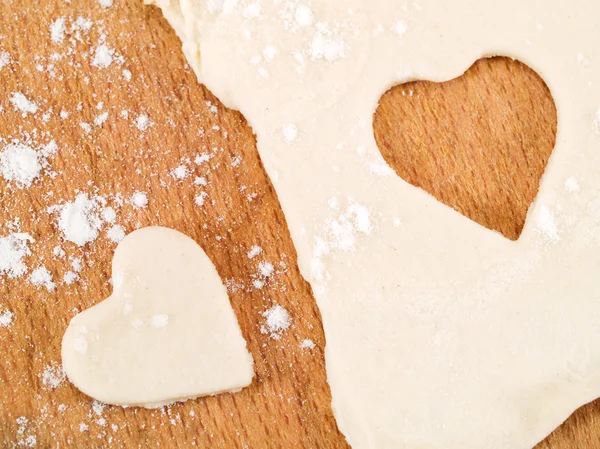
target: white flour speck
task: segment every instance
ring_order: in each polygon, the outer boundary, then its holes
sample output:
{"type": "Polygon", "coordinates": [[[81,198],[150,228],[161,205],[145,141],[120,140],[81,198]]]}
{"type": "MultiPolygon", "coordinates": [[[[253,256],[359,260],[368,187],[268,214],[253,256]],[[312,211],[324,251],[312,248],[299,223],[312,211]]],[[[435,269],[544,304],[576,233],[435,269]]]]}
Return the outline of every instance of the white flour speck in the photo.
{"type": "Polygon", "coordinates": [[[13,316],[15,315],[11,312],[7,310],[6,310],[0,313],[0,328],[7,328],[11,326],[13,321],[13,316]]]}
{"type": "Polygon", "coordinates": [[[277,305],[261,313],[266,319],[265,325],[261,329],[261,333],[269,333],[273,339],[280,339],[282,333],[290,327],[291,323],[291,318],[286,309],[279,305],[277,305]]]}
{"type": "Polygon", "coordinates": [[[196,196],[195,195],[194,201],[197,206],[203,206],[208,195],[206,192],[201,192],[201,193],[196,196]]]}
{"type": "Polygon", "coordinates": [[[247,257],[250,259],[252,259],[257,256],[261,254],[263,250],[262,249],[260,246],[254,245],[247,253],[247,257]]]}
{"type": "Polygon", "coordinates": [[[406,22],[401,20],[395,23],[393,27],[393,32],[399,37],[403,37],[406,33],[408,27],[406,22]]]}
{"type": "Polygon", "coordinates": [[[103,220],[108,223],[113,223],[116,219],[116,214],[115,210],[111,207],[108,207],[103,209],[101,215],[103,220]]]}
{"type": "Polygon", "coordinates": [[[96,49],[92,63],[93,66],[101,68],[107,68],[112,64],[114,51],[104,44],[100,44],[96,49]]]}
{"type": "Polygon", "coordinates": [[[258,266],[258,268],[260,275],[266,278],[266,277],[270,277],[274,272],[274,268],[272,264],[268,262],[264,261],[261,261],[258,266]]]}
{"type": "Polygon", "coordinates": [[[299,4],[296,8],[295,14],[294,18],[298,26],[303,27],[307,27],[313,24],[313,13],[309,6],[303,4],[299,4]]]}
{"type": "Polygon", "coordinates": [[[35,240],[27,233],[14,233],[0,239],[0,275],[6,275],[10,278],[14,278],[22,276],[28,270],[23,260],[24,257],[32,254],[27,245],[35,240]]]}
{"type": "Polygon", "coordinates": [[[308,339],[306,339],[302,341],[300,345],[301,348],[309,349],[313,349],[315,348],[315,344],[312,340],[308,339]]]}
{"type": "Polygon", "coordinates": [[[84,31],[89,31],[94,23],[89,19],[81,16],[76,19],[76,20],[72,26],[72,30],[75,31],[81,30],[84,31]]]}
{"type": "Polygon", "coordinates": [[[168,324],[169,319],[168,315],[162,314],[157,315],[153,316],[152,321],[152,326],[158,328],[163,328],[167,326],[168,324]]]}
{"type": "Polygon", "coordinates": [[[130,71],[126,69],[125,68],[122,72],[123,77],[126,81],[130,81],[132,77],[132,75],[130,71]]]}
{"type": "Polygon", "coordinates": [[[113,4],[113,0],[98,0],[99,3],[101,7],[106,8],[110,8],[113,4]]]}
{"type": "Polygon", "coordinates": [[[83,246],[87,243],[93,241],[97,236],[102,223],[96,212],[96,204],[93,200],[89,199],[87,194],[79,194],[73,202],[68,203],[62,207],[58,223],[58,227],[63,234],[64,239],[75,243],[79,246],[83,246]]]}
{"type": "Polygon", "coordinates": [[[560,240],[560,238],[553,214],[546,205],[542,205],[539,210],[536,229],[538,233],[539,233],[548,240],[552,242],[556,242],[560,240]]]}
{"type": "Polygon", "coordinates": [[[0,154],[0,171],[3,177],[8,181],[14,181],[18,187],[29,187],[32,183],[39,175],[46,162],[40,154],[32,148],[22,143],[12,143],[4,147],[0,154]]]}
{"type": "Polygon", "coordinates": [[[134,328],[141,328],[143,325],[143,321],[140,319],[136,319],[132,321],[131,324],[134,328]]]}
{"type": "Polygon", "coordinates": [[[259,16],[261,12],[261,7],[259,3],[255,2],[256,3],[252,3],[245,7],[242,13],[243,17],[247,19],[253,19],[259,17],[259,16]]]}
{"type": "Polygon", "coordinates": [[[107,231],[107,235],[110,240],[116,243],[120,242],[124,239],[125,235],[125,230],[123,226],[119,225],[114,225],[107,231]]]}
{"type": "Polygon", "coordinates": [[[37,112],[38,108],[37,104],[29,100],[25,95],[20,92],[14,92],[10,99],[11,104],[18,110],[22,112],[24,116],[28,113],[34,114],[37,112]]]}
{"type": "Polygon", "coordinates": [[[146,114],[140,114],[135,121],[135,126],[139,129],[137,130],[143,131],[147,130],[152,124],[152,123],[149,118],[146,114]]]}
{"type": "Polygon", "coordinates": [[[65,379],[65,374],[60,365],[56,364],[52,364],[45,367],[43,372],[41,376],[42,380],[42,384],[48,389],[53,390],[60,386],[65,379]]]}
{"type": "Polygon", "coordinates": [[[298,135],[298,129],[296,125],[289,123],[291,124],[287,124],[282,127],[282,133],[286,142],[290,143],[296,140],[298,135]]]}
{"type": "Polygon", "coordinates": [[[94,120],[94,125],[99,126],[101,126],[108,118],[108,112],[104,112],[96,117],[94,120]]]}
{"type": "Polygon", "coordinates": [[[94,413],[98,416],[101,416],[106,406],[107,405],[97,400],[94,400],[92,404],[92,409],[94,413]]]}
{"type": "Polygon", "coordinates": [[[575,193],[579,192],[580,188],[579,184],[575,178],[573,177],[569,177],[569,178],[565,180],[565,188],[567,192],[571,193],[575,193]]]}
{"type": "Polygon", "coordinates": [[[59,43],[63,42],[65,35],[65,17],[60,17],[53,22],[50,27],[50,31],[51,39],[54,43],[59,43]]]}
{"type": "Polygon", "coordinates": [[[63,281],[66,285],[70,285],[74,283],[79,277],[80,276],[76,273],[72,271],[69,271],[65,273],[63,277],[63,281]]]}
{"type": "Polygon", "coordinates": [[[134,207],[139,208],[143,208],[147,206],[148,202],[147,196],[146,193],[137,191],[139,192],[135,192],[131,199],[131,203],[134,207]]]}
{"type": "Polygon", "coordinates": [[[10,63],[10,55],[8,52],[4,51],[0,51],[0,70],[2,69],[10,63]]]}
{"type": "Polygon", "coordinates": [[[268,45],[264,47],[263,51],[263,55],[266,61],[271,62],[269,61],[273,61],[276,56],[278,52],[277,48],[273,45],[268,45]]]}
{"type": "Polygon", "coordinates": [[[33,271],[29,277],[29,282],[31,282],[34,286],[39,287],[45,287],[49,291],[54,291],[55,285],[52,280],[52,276],[45,266],[40,266],[33,271]]]}
{"type": "Polygon", "coordinates": [[[322,32],[317,32],[313,38],[310,48],[310,55],[313,60],[325,59],[329,62],[332,62],[345,56],[345,43],[341,38],[330,35],[323,34],[322,32]]]}
{"type": "Polygon", "coordinates": [[[204,163],[205,162],[209,161],[212,157],[210,154],[206,153],[202,153],[202,154],[196,156],[194,160],[194,162],[198,165],[200,165],[204,163]]]}
{"type": "Polygon", "coordinates": [[[182,180],[188,177],[189,173],[188,168],[184,165],[180,165],[171,171],[171,176],[174,178],[178,180],[182,180]]]}
{"type": "Polygon", "coordinates": [[[79,430],[80,432],[84,432],[88,430],[89,428],[89,426],[88,425],[84,423],[80,423],[79,426],[79,430]]]}

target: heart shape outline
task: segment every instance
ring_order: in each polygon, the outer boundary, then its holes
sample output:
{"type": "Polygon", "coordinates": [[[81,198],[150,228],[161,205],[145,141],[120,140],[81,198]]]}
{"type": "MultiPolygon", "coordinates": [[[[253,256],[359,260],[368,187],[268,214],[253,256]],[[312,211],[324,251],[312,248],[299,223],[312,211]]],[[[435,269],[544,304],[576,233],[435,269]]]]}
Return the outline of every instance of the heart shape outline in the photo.
{"type": "Polygon", "coordinates": [[[83,392],[105,403],[152,408],[201,396],[238,391],[251,383],[254,375],[252,357],[248,352],[225,288],[212,262],[196,242],[180,232],[162,227],[148,227],[134,231],[121,242],[115,251],[112,264],[113,293],[109,297],[72,318],[63,338],[62,349],[63,367],[70,381],[83,392]]]}

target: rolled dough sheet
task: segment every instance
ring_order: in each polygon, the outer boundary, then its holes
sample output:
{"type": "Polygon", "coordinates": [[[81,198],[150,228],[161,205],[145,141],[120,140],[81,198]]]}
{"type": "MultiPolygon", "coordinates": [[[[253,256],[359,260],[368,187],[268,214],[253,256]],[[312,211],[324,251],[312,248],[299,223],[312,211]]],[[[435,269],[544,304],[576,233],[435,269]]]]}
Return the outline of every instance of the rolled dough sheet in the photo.
{"type": "Polygon", "coordinates": [[[63,367],[68,377],[80,390],[96,399],[109,404],[136,405],[152,408],[195,397],[239,390],[251,383],[253,376],[253,363],[224,287],[214,266],[202,249],[190,238],[174,230],[160,227],[147,227],[129,234],[117,247],[113,261],[113,295],[74,317],[63,338],[62,349],[63,367]]]}
{"type": "Polygon", "coordinates": [[[199,79],[229,107],[242,112],[257,135],[258,150],[277,191],[297,251],[300,270],[312,286],[322,314],[326,338],[327,373],[339,427],[355,449],[530,449],[563,421],[574,409],[600,395],[600,284],[597,279],[600,262],[600,3],[596,0],[451,0],[282,0],[154,0],[183,41],[183,50],[199,79]],[[494,54],[517,58],[536,70],[548,84],[558,108],[558,141],[520,239],[515,243],[471,221],[396,176],[383,159],[375,143],[371,120],[380,96],[393,85],[415,79],[442,82],[461,75],[476,59],[494,54]]]}

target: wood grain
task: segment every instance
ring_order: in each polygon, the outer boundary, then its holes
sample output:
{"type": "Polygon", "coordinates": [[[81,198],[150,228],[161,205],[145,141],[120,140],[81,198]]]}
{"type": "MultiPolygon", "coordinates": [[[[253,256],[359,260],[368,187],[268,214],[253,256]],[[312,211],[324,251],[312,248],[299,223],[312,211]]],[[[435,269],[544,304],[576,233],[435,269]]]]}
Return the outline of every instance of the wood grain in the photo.
{"type": "MultiPolygon", "coordinates": [[[[14,313],[13,325],[0,330],[0,440],[7,449],[34,443],[37,448],[172,447],[233,448],[347,448],[333,420],[323,358],[325,342],[319,312],[307,283],[302,279],[296,265],[296,255],[277,198],[261,164],[252,131],[238,112],[226,110],[205,88],[197,84],[180,51],[180,43],[156,9],[144,6],[138,0],[122,0],[106,10],[93,0],[50,0],[40,3],[29,0],[4,0],[0,5],[2,24],[0,52],[9,52],[11,63],[0,70],[0,147],[19,138],[35,148],[55,139],[59,149],[38,181],[24,190],[0,178],[0,238],[17,228],[35,237],[26,263],[30,269],[43,265],[51,272],[57,287],[52,292],[32,286],[26,276],[16,279],[0,276],[0,309],[14,313]],[[117,211],[117,222],[129,232],[145,225],[171,226],[191,236],[207,251],[229,288],[231,302],[255,361],[256,381],[242,392],[195,400],[158,410],[98,406],[64,380],[54,388],[44,381],[43,371],[60,365],[60,341],[68,321],[79,311],[93,305],[110,293],[110,263],[115,244],[107,238],[105,225],[97,239],[82,248],[64,241],[56,225],[58,215],[47,208],[73,199],[80,193],[101,197],[117,211]],[[263,311],[274,304],[284,305],[293,318],[293,325],[278,341],[262,333],[263,311]],[[259,259],[272,262],[278,272],[261,290],[252,287],[259,259]],[[21,92],[38,104],[39,112],[23,116],[8,101],[13,92],[21,92]],[[92,65],[97,46],[104,44],[114,51],[112,65],[104,68],[92,65]],[[62,280],[74,257],[84,260],[78,281],[68,286],[62,280]],[[64,16],[68,32],[60,44],[50,40],[50,24],[64,16]],[[146,208],[136,208],[128,201],[136,191],[147,192],[149,203],[146,208]],[[92,19],[90,31],[71,30],[78,16],[92,19]],[[139,114],[147,114],[153,124],[142,132],[135,124],[139,114]],[[172,176],[172,169],[184,164],[191,174],[181,181],[172,176]],[[248,259],[246,252],[255,244],[264,248],[260,258],[248,259]],[[308,337],[317,344],[313,350],[300,348],[300,342],[308,337]],[[206,152],[212,159],[198,166],[193,159],[206,152]],[[94,125],[94,119],[106,111],[109,117],[102,125],[94,125]],[[207,196],[203,206],[196,206],[194,198],[205,191],[207,196]],[[52,254],[57,245],[65,251],[65,258],[52,254]],[[207,186],[195,184],[195,177],[205,177],[207,186]],[[132,72],[128,82],[122,70],[132,72]]],[[[539,447],[556,449],[600,447],[598,428],[599,405],[591,405],[581,410],[539,447]]],[[[497,63],[489,60],[488,75],[477,81],[469,74],[455,84],[457,90],[470,86],[462,102],[466,110],[482,91],[510,83],[534,97],[543,94],[513,65],[506,71],[497,63]]],[[[392,123],[403,119],[396,89],[383,99],[376,123],[392,123]]],[[[486,134],[460,135],[463,147],[489,148],[486,134]]],[[[510,187],[511,197],[518,196],[525,182],[537,182],[519,171],[510,187]]],[[[504,230],[507,214],[496,217],[487,210],[490,227],[504,230]]],[[[527,200],[503,206],[519,217],[527,200]]],[[[437,184],[445,180],[435,171],[421,182],[437,184]]],[[[530,153],[527,160],[544,167],[545,161],[530,153]]],[[[460,208],[464,198],[457,194],[452,205],[460,208]]],[[[540,120],[523,112],[520,121],[540,120]]],[[[378,136],[394,135],[378,125],[378,136]]],[[[495,129],[495,141],[503,139],[501,129],[495,129]]],[[[536,134],[540,140],[551,140],[554,136],[536,134]]],[[[440,117],[440,130],[447,117],[440,117]]],[[[491,180],[476,188],[490,186],[491,180]]],[[[510,150],[502,153],[510,160],[510,150]]]]}
{"type": "Polygon", "coordinates": [[[427,191],[439,200],[487,228],[496,230],[513,240],[518,239],[525,222],[528,209],[538,192],[539,182],[555,144],[557,117],[556,109],[548,88],[540,77],[526,65],[508,58],[480,59],[461,77],[444,83],[412,82],[390,90],[383,95],[375,117],[375,137],[383,156],[396,173],[408,182],[427,191]]]}

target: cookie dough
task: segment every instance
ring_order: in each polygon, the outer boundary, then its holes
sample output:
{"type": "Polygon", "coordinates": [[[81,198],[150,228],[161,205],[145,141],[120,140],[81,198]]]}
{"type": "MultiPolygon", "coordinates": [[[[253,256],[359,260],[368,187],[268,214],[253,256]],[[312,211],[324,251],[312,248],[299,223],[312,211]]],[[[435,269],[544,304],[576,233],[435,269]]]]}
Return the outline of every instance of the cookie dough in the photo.
{"type": "Polygon", "coordinates": [[[600,2],[593,0],[453,0],[154,0],[180,37],[186,57],[200,80],[227,106],[242,112],[256,133],[258,150],[279,197],[297,251],[300,270],[312,286],[322,314],[326,338],[327,373],[333,397],[332,406],[340,428],[354,449],[531,449],[578,407],[600,395],[600,284],[597,277],[600,264],[600,16],[600,2]],[[420,79],[442,82],[459,76],[478,59],[493,55],[514,56],[537,71],[549,86],[558,110],[557,142],[520,239],[515,243],[473,222],[396,176],[379,153],[373,134],[372,118],[380,96],[394,84],[420,79]]]}
{"type": "Polygon", "coordinates": [[[147,227],[129,234],[117,247],[113,261],[113,295],[74,317],[63,338],[62,349],[63,367],[70,381],[83,392],[96,399],[109,404],[134,405],[151,408],[195,397],[239,390],[251,383],[253,376],[253,363],[222,282],[213,264],[201,248],[190,238],[175,230],[159,227],[147,227]]]}

